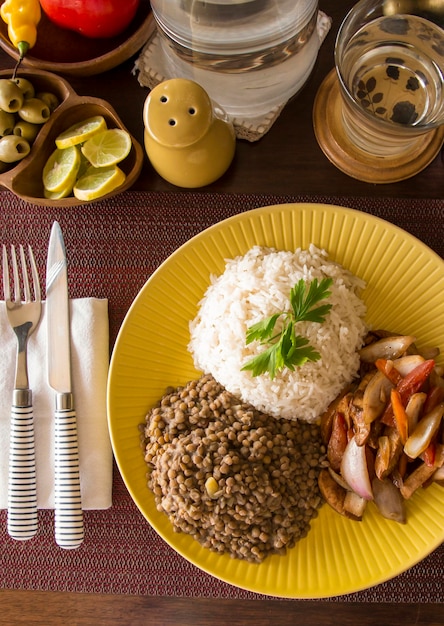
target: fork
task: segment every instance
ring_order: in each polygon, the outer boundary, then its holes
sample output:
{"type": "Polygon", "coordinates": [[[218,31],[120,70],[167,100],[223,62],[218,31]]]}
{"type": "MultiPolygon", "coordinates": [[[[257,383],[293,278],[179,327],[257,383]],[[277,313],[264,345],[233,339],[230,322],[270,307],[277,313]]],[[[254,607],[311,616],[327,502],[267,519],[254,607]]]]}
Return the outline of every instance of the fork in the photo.
{"type": "Polygon", "coordinates": [[[27,349],[28,339],[38,325],[41,314],[41,296],[39,280],[35,261],[31,246],[28,247],[29,261],[32,277],[34,300],[31,300],[31,294],[24,248],[20,245],[20,260],[23,289],[20,288],[19,270],[15,247],[11,245],[11,254],[14,289],[14,299],[11,298],[7,249],[3,244],[3,286],[7,317],[17,339],[17,349],[15,383],[12,400],[9,457],[8,503],[8,534],[16,540],[28,540],[36,534],[38,526],[33,413],[32,392],[29,387],[27,361],[27,349]],[[21,298],[21,290],[23,294],[23,302],[21,298]]]}

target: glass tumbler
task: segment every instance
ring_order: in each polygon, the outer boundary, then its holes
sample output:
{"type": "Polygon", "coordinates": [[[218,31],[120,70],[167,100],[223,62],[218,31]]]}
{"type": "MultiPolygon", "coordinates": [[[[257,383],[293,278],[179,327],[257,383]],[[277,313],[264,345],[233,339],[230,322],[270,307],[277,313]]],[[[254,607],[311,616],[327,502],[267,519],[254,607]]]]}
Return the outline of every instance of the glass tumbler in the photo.
{"type": "Polygon", "coordinates": [[[335,45],[335,75],[329,79],[334,81],[338,99],[335,118],[330,131],[339,147],[331,148],[333,141],[330,136],[330,157],[353,176],[375,182],[389,182],[411,176],[424,167],[434,158],[442,145],[444,125],[444,31],[442,27],[444,3],[438,4],[433,0],[360,0],[349,12],[340,26],[335,45]],[[366,172],[360,168],[361,164],[372,166],[366,172]]]}

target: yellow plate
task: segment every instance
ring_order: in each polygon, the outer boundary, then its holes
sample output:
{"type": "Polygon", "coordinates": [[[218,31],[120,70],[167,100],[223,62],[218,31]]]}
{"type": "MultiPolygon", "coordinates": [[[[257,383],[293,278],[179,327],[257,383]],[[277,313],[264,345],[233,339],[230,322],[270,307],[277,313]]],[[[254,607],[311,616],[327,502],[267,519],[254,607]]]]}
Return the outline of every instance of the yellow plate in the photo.
{"type": "Polygon", "coordinates": [[[368,308],[368,322],[374,326],[416,335],[420,346],[444,346],[444,299],[443,295],[444,261],[424,244],[394,225],[358,211],[328,205],[288,204],[255,209],[222,221],[191,239],[164,262],[145,284],[132,305],[121,328],[112,357],[108,388],[109,425],[115,457],[124,481],[138,508],[157,532],[178,552],[201,569],[233,585],[263,594],[292,598],[319,598],[355,592],[382,582],[404,571],[425,557],[444,540],[444,489],[435,485],[416,493],[407,505],[408,523],[403,525],[388,521],[378,515],[371,502],[361,523],[347,520],[324,505],[306,537],[284,556],[272,556],[259,565],[214,554],[187,535],[174,533],[166,516],[156,510],[154,499],[145,482],[146,469],[139,443],[138,424],[142,423],[147,410],[160,398],[167,386],[183,384],[198,376],[187,350],[189,321],[194,317],[212,273],[219,274],[224,270],[224,260],[244,253],[255,244],[290,250],[314,244],[327,250],[331,259],[337,261],[367,282],[363,296],[368,308]]]}

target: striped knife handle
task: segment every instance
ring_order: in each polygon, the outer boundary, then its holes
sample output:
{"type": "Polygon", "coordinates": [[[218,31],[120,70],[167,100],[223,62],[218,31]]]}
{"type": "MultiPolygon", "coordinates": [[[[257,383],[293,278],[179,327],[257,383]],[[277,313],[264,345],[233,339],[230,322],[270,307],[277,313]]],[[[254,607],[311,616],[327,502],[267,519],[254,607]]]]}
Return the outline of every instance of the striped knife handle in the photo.
{"type": "Polygon", "coordinates": [[[34,435],[34,423],[31,390],[15,390],[11,410],[9,457],[8,497],[8,508],[7,525],[8,533],[14,540],[29,540],[36,534],[38,527],[36,480],[34,435]],[[18,394],[22,395],[26,392],[29,405],[24,407],[21,402],[17,402],[18,394]]]}
{"type": "Polygon", "coordinates": [[[56,408],[55,413],[55,538],[58,545],[65,549],[74,549],[79,547],[83,541],[84,535],[83,515],[81,499],[79,459],[78,452],[76,414],[74,409],[64,408],[60,409],[56,408]]]}

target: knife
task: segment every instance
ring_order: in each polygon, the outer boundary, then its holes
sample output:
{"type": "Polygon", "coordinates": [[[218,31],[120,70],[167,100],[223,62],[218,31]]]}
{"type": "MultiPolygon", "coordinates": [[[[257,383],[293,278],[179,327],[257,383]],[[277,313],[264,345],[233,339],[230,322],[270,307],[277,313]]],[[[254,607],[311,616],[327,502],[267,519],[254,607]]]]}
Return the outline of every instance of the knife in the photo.
{"type": "Polygon", "coordinates": [[[72,390],[71,369],[70,322],[66,256],[64,240],[59,223],[54,221],[51,231],[47,258],[46,291],[47,338],[48,346],[48,382],[55,392],[55,457],[54,461],[55,475],[55,537],[57,545],[66,549],[73,549],[80,546],[84,538],[83,515],[81,497],[76,415],[72,390]]]}

